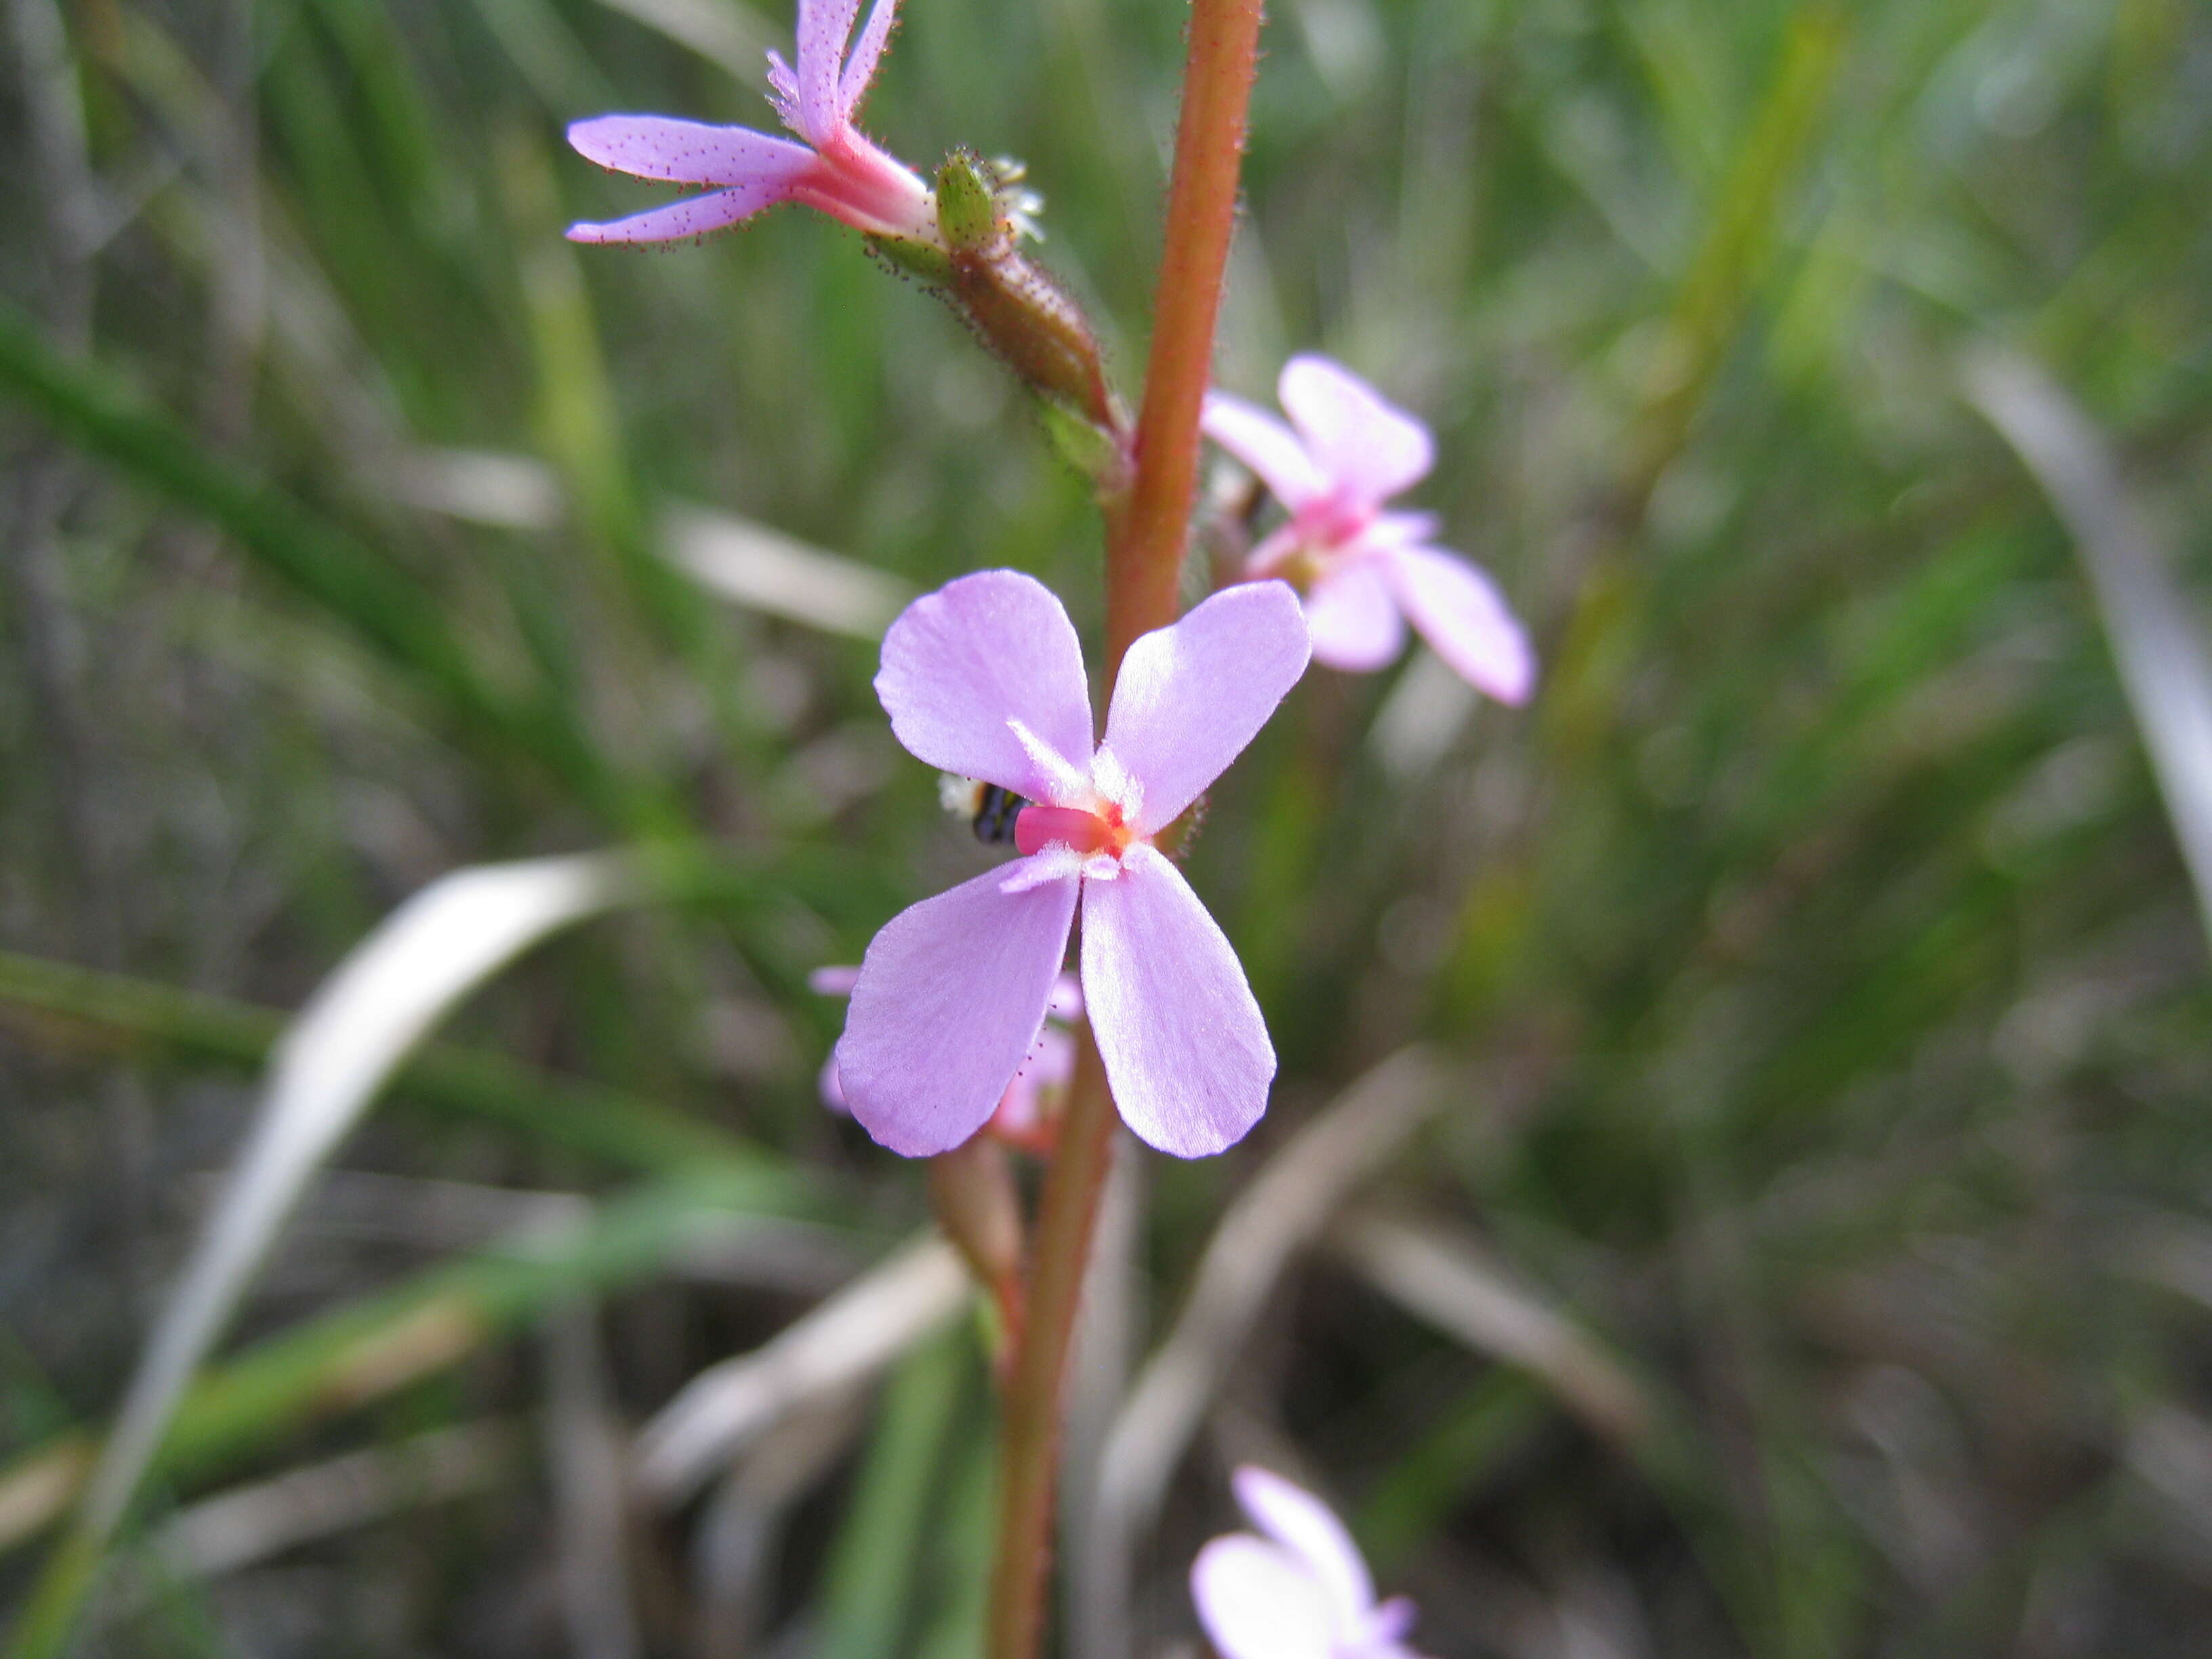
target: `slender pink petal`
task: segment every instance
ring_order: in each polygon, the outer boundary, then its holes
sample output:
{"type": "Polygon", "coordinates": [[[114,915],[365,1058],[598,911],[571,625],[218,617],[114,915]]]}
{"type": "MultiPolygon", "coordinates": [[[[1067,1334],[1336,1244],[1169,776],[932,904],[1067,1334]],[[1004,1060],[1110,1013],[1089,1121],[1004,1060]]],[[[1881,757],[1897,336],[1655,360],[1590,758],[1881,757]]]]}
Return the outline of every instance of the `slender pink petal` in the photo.
{"type": "Polygon", "coordinates": [[[875,686],[901,742],[915,757],[945,771],[994,783],[1032,800],[1046,798],[1048,780],[1008,721],[1017,719],[1039,740],[1073,765],[1087,763],[1091,748],[1091,718],[1079,642],[1060,602],[1038,581],[1020,573],[1000,569],[966,575],[910,605],[887,632],[875,686]]]}
{"type": "Polygon", "coordinates": [[[805,137],[818,146],[844,124],[838,101],[838,77],[860,0],[799,0],[796,47],[799,109],[805,137]]]}
{"type": "Polygon", "coordinates": [[[820,996],[849,997],[859,974],[859,967],[852,965],[826,965],[811,971],[808,976],[809,989],[820,996]]]}
{"type": "Polygon", "coordinates": [[[725,185],[785,183],[815,159],[803,145],[741,127],[715,125],[658,116],[615,114],[575,122],[568,128],[568,140],[578,153],[597,164],[637,177],[668,182],[725,185]]]}
{"type": "Polygon", "coordinates": [[[1408,546],[1388,549],[1380,556],[1385,574],[1407,616],[1439,656],[1471,684],[1503,702],[1515,705],[1525,701],[1534,686],[1534,660],[1527,636],[1490,579],[1462,559],[1434,549],[1408,546]]]}
{"type": "Polygon", "coordinates": [[[801,111],[798,78],[790,65],[779,52],[770,48],[766,54],[768,64],[767,77],[769,100],[786,126],[795,132],[805,133],[805,120],[801,111]]]}
{"type": "Polygon", "coordinates": [[[1286,1553],[1247,1534],[1216,1538],[1203,1547],[1192,1565],[1191,1590],[1202,1626],[1222,1659],[1334,1659],[1329,1608],[1321,1591],[1286,1553]]]}
{"type": "Polygon", "coordinates": [[[995,869],[906,909],[878,932],[866,954],[836,1054],[839,1079],[851,1112],[878,1142],[902,1156],[930,1156],[963,1144],[990,1116],[1034,1044],[1066,950],[1079,884],[1071,879],[1010,895],[995,869]]]}
{"type": "Polygon", "coordinates": [[[849,123],[866,94],[896,21],[898,0],[877,0],[844,67],[838,87],[837,100],[841,118],[849,123]]]}
{"type": "Polygon", "coordinates": [[[1375,550],[1387,546],[1430,543],[1442,525],[1437,514],[1423,511],[1386,511],[1378,514],[1358,538],[1362,548],[1375,550]]]}
{"type": "Polygon", "coordinates": [[[625,244],[678,240],[718,230],[739,222],[787,198],[782,185],[759,184],[738,186],[690,198],[611,222],[580,222],[571,226],[566,233],[568,240],[587,244],[625,244]]]}
{"type": "Polygon", "coordinates": [[[1370,561],[1358,560],[1318,581],[1304,600],[1315,660],[1345,672],[1375,672],[1395,659],[1404,646],[1405,629],[1396,599],[1370,561]]]}
{"type": "Polygon", "coordinates": [[[1249,744],[1303,673],[1311,653],[1308,630],[1294,592],[1282,581],[1238,584],[1213,595],[1172,625],[1142,635],[1127,650],[1117,679],[1106,729],[1105,746],[1141,787],[1144,799],[1131,820],[1141,834],[1152,835],[1176,817],[1249,744]]]}
{"type": "Polygon", "coordinates": [[[1247,1464],[1236,1471],[1231,1482],[1239,1504],[1258,1528],[1297,1559],[1328,1596],[1336,1632],[1347,1636],[1367,1626],[1374,1602],[1374,1588],[1369,1571],[1350,1534],[1336,1515],[1312,1494],[1264,1468],[1247,1464]]]}
{"type": "MultiPolygon", "coordinates": [[[[1068,754],[1048,743],[1018,717],[1010,717],[1006,724],[1030,761],[1034,787],[1019,792],[1033,801],[1045,803],[1054,811],[1065,803],[1089,803],[1091,785],[1085,769],[1068,754]]],[[[1024,808],[1017,818],[1017,844],[1024,840],[1023,826],[1031,808],[1024,808]]]]}
{"type": "Polygon", "coordinates": [[[1036,1043],[1006,1089],[990,1121],[994,1130],[1018,1140],[1035,1135],[1042,1125],[1044,1096],[1063,1086],[1073,1073],[1074,1043],[1066,1032],[1048,1026],[1039,1034],[1036,1043]]]}
{"type": "Polygon", "coordinates": [[[1376,1607],[1369,1619],[1368,1628],[1370,1639],[1381,1644],[1399,1644],[1409,1634],[1417,1620],[1417,1610],[1414,1603],[1407,1596],[1393,1597],[1376,1607]]]}
{"type": "MultiPolygon", "coordinates": [[[[819,995],[843,998],[849,997],[860,973],[857,965],[827,965],[811,971],[807,981],[810,990],[819,995]]],[[[834,1047],[820,1069],[817,1082],[818,1093],[824,1106],[841,1115],[849,1115],[837,1071],[836,1056],[834,1047]]]]}
{"type": "Polygon", "coordinates": [[[1293,511],[1328,494],[1332,483],[1295,433],[1275,416],[1241,398],[1218,392],[1208,392],[1204,403],[1202,425],[1205,434],[1248,467],[1285,507],[1293,511]]]}
{"type": "Polygon", "coordinates": [[[1072,1021],[1081,1018],[1084,1012],[1079,981],[1074,975],[1062,974],[1054,984],[1048,1009],[1051,1017],[1064,1021],[1072,1021]]]}
{"type": "Polygon", "coordinates": [[[1283,406],[1316,460],[1336,483],[1369,502],[1380,503],[1428,474],[1434,462],[1433,441],[1426,427],[1382,399],[1370,386],[1328,358],[1310,354],[1293,357],[1282,371],[1278,392],[1283,406]]]}
{"type": "Polygon", "coordinates": [[[1076,1054],[1075,1041],[1065,1031],[1048,1024],[1041,1033],[1023,1073],[1024,1078],[1040,1089],[1058,1088],[1072,1079],[1076,1054]]]}
{"type": "Polygon", "coordinates": [[[1086,862],[1085,855],[1063,844],[1054,843],[1001,868],[1000,890],[1012,894],[1024,893],[1055,882],[1081,879],[1086,862]]]}
{"type": "Polygon", "coordinates": [[[1172,864],[1148,843],[1138,842],[1125,853],[1118,878],[1083,882],[1082,981],[1089,1018],[1120,1112],[1137,1136],[1164,1152],[1182,1157],[1211,1156],[1238,1140],[1263,1113],[1276,1063],[1260,1009],[1227,939],[1172,864]]]}
{"type": "Polygon", "coordinates": [[[1042,1121],[1040,1085],[1024,1068],[1008,1085],[986,1127],[993,1134],[1017,1143],[1025,1142],[1036,1135],[1042,1121]]]}

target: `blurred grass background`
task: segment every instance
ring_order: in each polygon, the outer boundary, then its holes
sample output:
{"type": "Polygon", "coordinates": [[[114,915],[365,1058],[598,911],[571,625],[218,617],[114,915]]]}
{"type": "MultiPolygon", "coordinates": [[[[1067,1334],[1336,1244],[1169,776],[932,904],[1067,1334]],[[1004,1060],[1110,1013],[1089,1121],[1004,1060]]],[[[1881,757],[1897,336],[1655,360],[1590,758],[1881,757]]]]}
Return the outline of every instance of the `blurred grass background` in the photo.
{"type": "MultiPolygon", "coordinates": [[[[1260,989],[1284,1065],[1267,1121],[1222,1160],[1146,1166],[1131,1316],[1156,1340],[1233,1195],[1369,1066],[1421,1039],[1447,1055],[1451,1097],[1366,1198],[1449,1240],[1463,1272],[1572,1322],[1641,1389],[1644,1428],[1605,1433],[1550,1370],[1440,1331],[1352,1247],[1302,1255],[1230,1372],[1128,1573],[1134,1652],[1193,1650],[1182,1575],[1198,1541],[1232,1524],[1222,1472],[1257,1455],[1338,1501],[1438,1656],[2197,1655],[2212,1613],[2212,1024],[2203,928],[2075,549],[2033,479],[1961,394],[1959,353],[1992,339],[2038,364],[2089,413],[2190,592],[2212,556],[2212,17],[2182,1],[1279,0],[1267,33],[1219,371],[1260,398],[1288,351],[1326,349],[1437,423],[1442,462],[1419,495],[1536,626],[1547,677],[1531,710],[1476,709],[1421,652],[1382,677],[1313,676],[1217,793],[1191,869],[1260,989]]],[[[684,508],[767,525],[919,589],[988,564],[1044,576],[1096,638],[1096,519],[1011,387],[933,300],[871,265],[854,236],[798,212],[665,252],[573,250],[559,229],[654,199],[566,153],[566,119],[622,108],[767,125],[757,58],[791,19],[736,0],[7,0],[0,170],[0,1605],[27,1592],[55,1487],[106,1417],[251,1108],[252,1073],[289,1009],[404,895],[459,864],[645,840],[706,872],[684,903],[592,926],[526,962],[409,1072],[258,1285],[227,1368],[188,1414],[87,1650],[125,1655],[968,1653],[988,1518],[989,1393],[976,1334],[956,1326],[868,1393],[797,1413],[690,1508],[595,1504],[576,1447],[635,1427],[703,1365],[762,1341],[924,1216],[918,1175],[819,1110],[811,1080],[840,1016],[800,988],[903,904],[981,865],[873,703],[866,591],[838,633],[712,594],[672,559],[684,508]],[[555,1194],[586,1194],[597,1233],[520,1265],[495,1242],[555,1194]],[[274,1480],[387,1483],[313,1535],[284,1534],[274,1480]],[[783,1217],[709,1273],[679,1223],[700,1204],[783,1217]],[[192,1558],[177,1526],[242,1493],[248,1548],[192,1558]]],[[[1023,157],[1048,202],[1045,253],[1137,372],[1180,56],[1180,6],[910,0],[867,125],[917,161],[957,143],[1023,157]]]]}

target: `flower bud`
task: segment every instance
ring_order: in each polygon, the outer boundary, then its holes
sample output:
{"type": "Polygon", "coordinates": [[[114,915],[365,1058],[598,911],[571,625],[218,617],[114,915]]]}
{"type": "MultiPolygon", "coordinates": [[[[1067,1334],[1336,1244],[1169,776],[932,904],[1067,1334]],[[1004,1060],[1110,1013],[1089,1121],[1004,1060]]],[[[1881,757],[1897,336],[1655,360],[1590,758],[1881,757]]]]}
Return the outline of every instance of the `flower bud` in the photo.
{"type": "Polygon", "coordinates": [[[1000,209],[995,177],[987,176],[986,166],[967,152],[954,152],[939,168],[937,180],[937,213],[940,236],[955,258],[989,258],[1012,244],[1014,228],[1000,209]]]}
{"type": "Polygon", "coordinates": [[[987,1133],[978,1133],[959,1147],[928,1159],[928,1190],[939,1227],[993,1297],[1008,1348],[1019,1335],[1024,1310],[1023,1262],[1025,1233],[1010,1158],[1006,1147],[987,1133]]]}
{"type": "Polygon", "coordinates": [[[1018,251],[1015,223],[997,169],[970,153],[954,152],[938,170],[936,195],[939,228],[951,271],[943,290],[985,344],[1040,396],[1080,417],[1118,442],[1125,422],[1106,377],[1096,335],[1081,310],[1043,268],[1018,251]]]}

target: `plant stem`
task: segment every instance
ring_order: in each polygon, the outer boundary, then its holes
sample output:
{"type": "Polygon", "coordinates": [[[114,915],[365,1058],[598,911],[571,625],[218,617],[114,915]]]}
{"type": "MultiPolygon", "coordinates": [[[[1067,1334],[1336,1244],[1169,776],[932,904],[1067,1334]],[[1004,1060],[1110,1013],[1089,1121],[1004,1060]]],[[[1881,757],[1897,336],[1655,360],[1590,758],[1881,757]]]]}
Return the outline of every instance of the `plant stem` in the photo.
{"type": "Polygon", "coordinates": [[[1078,1313],[1092,1224],[1108,1168],[1117,1115],[1101,1061],[1086,1026],[1082,1031],[1075,1074],[1064,1109],[1058,1146],[1046,1178],[1036,1234],[1024,1339],[1018,1348],[1004,1405],[1000,1489],[1000,1530],[992,1583],[988,1651],[993,1659],[1030,1659],[1037,1650],[1047,1597],[1066,1358],[1078,1313]]]}
{"type": "Polygon", "coordinates": [[[1240,165],[1261,15],[1261,0],[1194,0],[1144,401],[1133,443],[1134,471],[1127,506],[1110,526],[1106,561],[1109,675],[1135,637],[1174,621],[1183,551],[1196,485],[1200,410],[1208,384],[1223,275],[1234,227],[1240,165]]]}
{"type": "MultiPolygon", "coordinates": [[[[1241,157],[1262,9],[1261,0],[1194,0],[1145,398],[1133,444],[1134,472],[1127,500],[1109,514],[1106,568],[1108,688],[1129,644],[1139,635],[1173,622],[1197,474],[1200,411],[1208,384],[1222,280],[1234,224],[1241,157]]],[[[1034,1659],[1044,1626],[1066,1370],[1098,1201],[1109,1163],[1116,1113],[1102,1063],[1086,1028],[1037,1222],[1026,1326],[1004,1404],[1000,1523],[988,1649],[991,1659],[1034,1659]]]]}

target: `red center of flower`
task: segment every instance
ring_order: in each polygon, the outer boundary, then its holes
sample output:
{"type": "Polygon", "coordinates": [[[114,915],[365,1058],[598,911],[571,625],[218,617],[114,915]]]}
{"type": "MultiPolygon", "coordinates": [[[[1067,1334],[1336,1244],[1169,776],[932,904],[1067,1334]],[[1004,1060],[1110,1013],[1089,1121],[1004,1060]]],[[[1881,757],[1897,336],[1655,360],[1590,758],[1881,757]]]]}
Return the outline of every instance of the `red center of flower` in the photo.
{"type": "Polygon", "coordinates": [[[1035,854],[1053,844],[1065,844],[1081,854],[1103,851],[1119,859],[1136,836],[1136,832],[1125,822],[1121,806],[1108,802],[1097,812],[1084,809],[1038,805],[1024,806],[1016,820],[1015,835],[1017,847],[1024,856],[1035,854]]]}
{"type": "Polygon", "coordinates": [[[1295,518],[1310,539],[1331,547],[1345,544],[1358,538],[1376,519],[1378,508],[1373,504],[1340,488],[1330,495],[1300,509],[1295,518]]]}
{"type": "Polygon", "coordinates": [[[826,134],[817,142],[817,157],[795,177],[790,187],[793,198],[862,230],[904,238],[931,239],[934,234],[927,185],[848,125],[826,134]]]}

